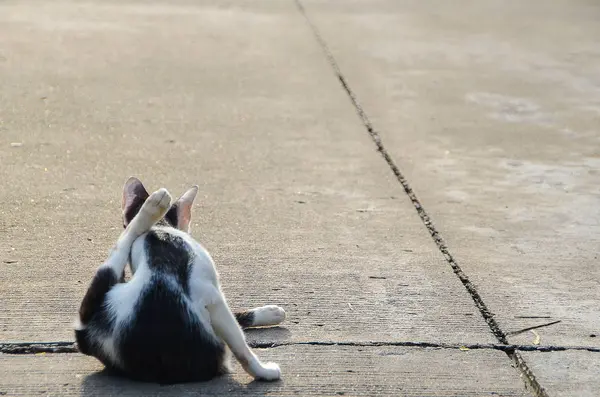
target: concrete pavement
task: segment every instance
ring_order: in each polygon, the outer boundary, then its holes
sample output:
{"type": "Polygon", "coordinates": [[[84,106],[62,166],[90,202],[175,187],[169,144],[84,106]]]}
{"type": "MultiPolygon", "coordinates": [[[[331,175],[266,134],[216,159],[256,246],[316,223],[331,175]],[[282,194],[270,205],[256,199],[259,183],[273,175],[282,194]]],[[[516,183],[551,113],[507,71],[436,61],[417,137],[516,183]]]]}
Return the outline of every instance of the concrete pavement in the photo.
{"type": "Polygon", "coordinates": [[[112,377],[101,372],[101,365],[77,354],[54,354],[41,357],[29,355],[18,356],[12,355],[6,358],[3,373],[3,388],[13,395],[98,396],[210,396],[239,395],[262,396],[267,395],[286,396],[441,396],[526,396],[512,367],[497,364],[506,360],[504,353],[489,350],[464,353],[459,350],[439,350],[399,347],[374,347],[364,348],[327,346],[288,346],[268,349],[258,349],[257,353],[270,360],[277,360],[287,371],[284,380],[274,383],[251,382],[239,365],[235,364],[235,372],[232,376],[201,384],[162,386],[130,382],[112,377]]]}
{"type": "MultiPolygon", "coordinates": [[[[466,273],[485,303],[497,338],[512,343],[539,343],[557,346],[600,346],[597,336],[600,325],[600,272],[597,265],[600,223],[600,133],[600,47],[598,43],[600,7],[591,1],[519,2],[438,2],[433,10],[429,2],[352,2],[343,6],[308,1],[305,7],[348,84],[388,152],[416,194],[415,198],[433,221],[431,229],[440,235],[453,263],[466,273]],[[518,333],[520,329],[558,322],[531,332],[518,333]],[[342,25],[346,34],[337,34],[342,25]]],[[[588,385],[598,371],[584,364],[597,360],[584,352],[562,355],[575,368],[556,390],[556,395],[583,395],[583,390],[598,390],[600,384],[588,385]]],[[[543,373],[549,370],[547,355],[531,354],[528,359],[543,373]]],[[[557,384],[550,382],[551,395],[557,384]]]]}
{"type": "Polygon", "coordinates": [[[234,376],[203,384],[161,387],[131,383],[100,374],[98,362],[78,354],[0,354],[0,393],[7,395],[221,395],[457,395],[595,395],[598,354],[598,274],[594,266],[598,214],[598,130],[600,50],[595,42],[597,7],[591,2],[558,3],[535,18],[536,5],[501,4],[490,0],[451,8],[437,2],[301,2],[193,2],[59,3],[7,2],[0,5],[0,171],[4,185],[0,215],[0,343],[73,340],[70,325],[91,275],[119,233],[120,188],[128,175],[137,175],[151,188],[168,187],[175,196],[192,183],[202,187],[192,232],[214,254],[229,302],[234,308],[280,303],[289,313],[284,327],[249,332],[248,340],[265,347],[258,354],[282,364],[284,381],[274,384],[254,384],[237,366],[234,376]],[[560,320],[558,324],[511,336],[512,331],[560,320]],[[371,138],[382,139],[383,159],[371,138]],[[554,351],[577,346],[591,350],[554,351]],[[404,187],[392,171],[396,163],[404,187]],[[561,35],[550,27],[562,25],[561,35]]]}

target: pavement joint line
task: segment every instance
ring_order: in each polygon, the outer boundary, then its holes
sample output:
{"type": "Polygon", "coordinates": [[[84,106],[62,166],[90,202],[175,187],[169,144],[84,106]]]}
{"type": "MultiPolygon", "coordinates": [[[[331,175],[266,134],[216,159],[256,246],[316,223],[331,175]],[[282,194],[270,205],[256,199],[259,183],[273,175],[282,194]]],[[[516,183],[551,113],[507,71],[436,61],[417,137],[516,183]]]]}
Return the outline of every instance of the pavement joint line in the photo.
{"type": "MultiPolygon", "coordinates": [[[[409,341],[397,342],[371,341],[311,341],[289,342],[249,342],[249,347],[266,349],[290,346],[336,346],[359,347],[403,347],[426,348],[467,351],[474,350],[496,350],[511,353],[522,351],[547,353],[573,350],[600,353],[600,347],[586,346],[565,346],[543,345],[511,345],[487,343],[463,344],[409,341]]],[[[51,353],[79,353],[76,343],[71,341],[57,341],[53,342],[8,342],[0,343],[0,353],[4,354],[21,355],[51,353]]]]}
{"type": "MultiPolygon", "coordinates": [[[[451,254],[441,235],[434,225],[430,217],[423,207],[412,188],[386,149],[378,132],[376,131],[343,74],[333,54],[316,26],[309,17],[303,5],[301,0],[294,0],[299,12],[304,18],[325,55],[344,90],[348,96],[357,113],[379,152],[388,165],[414,206],[422,221],[442,254],[471,297],[494,336],[503,345],[509,345],[506,335],[495,320],[494,315],[487,307],[480,294],[451,254]]],[[[531,389],[536,397],[549,397],[547,393],[537,380],[535,376],[525,361],[517,351],[513,350],[505,352],[511,360],[520,371],[526,386],[531,389]]]]}

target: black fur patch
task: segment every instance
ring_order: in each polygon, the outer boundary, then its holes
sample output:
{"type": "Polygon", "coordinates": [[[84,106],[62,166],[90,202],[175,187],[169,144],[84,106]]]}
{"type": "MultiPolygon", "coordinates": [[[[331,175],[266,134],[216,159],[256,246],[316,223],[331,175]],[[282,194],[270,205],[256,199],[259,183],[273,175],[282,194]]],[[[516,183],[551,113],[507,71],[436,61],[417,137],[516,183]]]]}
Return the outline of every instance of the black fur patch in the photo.
{"type": "Polygon", "coordinates": [[[110,268],[103,268],[98,270],[82,302],[80,309],[80,322],[84,325],[85,329],[75,331],[75,336],[78,347],[81,353],[93,356],[97,358],[106,365],[111,365],[100,348],[97,346],[96,341],[90,338],[90,329],[94,329],[94,334],[98,334],[107,333],[113,329],[114,324],[114,320],[108,313],[104,305],[107,292],[118,282],[117,274],[110,268]]]}
{"type": "Polygon", "coordinates": [[[118,278],[112,268],[102,268],[97,271],[85,295],[79,310],[80,320],[82,324],[87,325],[97,313],[101,311],[105,298],[106,293],[110,290],[111,287],[118,283],[118,278]]]}
{"type": "Polygon", "coordinates": [[[188,302],[180,290],[162,276],[154,275],[142,294],[129,329],[125,330],[118,342],[120,354],[126,375],[138,380],[169,384],[173,383],[208,380],[224,373],[224,344],[207,331],[194,313],[188,307],[188,302]]]}
{"type": "Polygon", "coordinates": [[[245,312],[241,312],[235,313],[235,317],[237,321],[242,328],[247,328],[252,326],[254,322],[255,315],[253,311],[243,311],[245,312]]]}
{"type": "Polygon", "coordinates": [[[171,274],[175,276],[179,285],[183,288],[185,294],[189,296],[189,277],[191,269],[190,266],[190,252],[185,242],[181,237],[159,230],[151,230],[148,234],[145,240],[145,246],[148,257],[148,263],[151,270],[171,274]]]}
{"type": "Polygon", "coordinates": [[[168,225],[177,228],[178,223],[177,204],[177,203],[173,205],[172,205],[168,212],[165,215],[164,219],[168,225]]]}
{"type": "Polygon", "coordinates": [[[92,356],[94,355],[94,351],[92,343],[89,338],[88,332],[87,328],[82,330],[75,330],[75,337],[77,345],[78,350],[83,354],[92,356]]]}

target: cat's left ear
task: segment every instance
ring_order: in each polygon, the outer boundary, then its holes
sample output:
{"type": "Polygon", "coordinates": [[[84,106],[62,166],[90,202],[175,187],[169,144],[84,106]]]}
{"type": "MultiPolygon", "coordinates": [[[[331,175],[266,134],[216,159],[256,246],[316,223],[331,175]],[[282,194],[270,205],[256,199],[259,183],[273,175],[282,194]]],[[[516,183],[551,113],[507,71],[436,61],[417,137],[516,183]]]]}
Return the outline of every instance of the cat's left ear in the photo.
{"type": "Polygon", "coordinates": [[[187,232],[189,232],[189,226],[191,221],[191,217],[192,207],[197,194],[199,189],[197,185],[195,185],[184,193],[177,201],[175,205],[177,213],[177,229],[187,232]]]}
{"type": "Polygon", "coordinates": [[[125,183],[123,190],[122,205],[124,228],[128,225],[138,212],[145,201],[150,196],[140,180],[134,177],[130,177],[125,183]]]}

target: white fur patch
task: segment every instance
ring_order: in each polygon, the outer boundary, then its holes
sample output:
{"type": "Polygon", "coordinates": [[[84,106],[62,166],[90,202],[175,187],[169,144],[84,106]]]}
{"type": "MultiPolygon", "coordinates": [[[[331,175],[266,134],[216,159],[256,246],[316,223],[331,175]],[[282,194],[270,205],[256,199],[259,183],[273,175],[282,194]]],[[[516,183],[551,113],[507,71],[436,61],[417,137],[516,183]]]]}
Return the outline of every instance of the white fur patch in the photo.
{"type": "Polygon", "coordinates": [[[147,284],[151,276],[151,272],[148,268],[146,262],[142,261],[131,280],[128,282],[115,285],[107,294],[106,299],[106,305],[109,313],[115,320],[115,328],[118,332],[121,323],[128,321],[132,314],[143,289],[147,284]]]}
{"type": "Polygon", "coordinates": [[[112,364],[118,367],[123,368],[115,345],[115,341],[113,337],[109,336],[110,337],[101,337],[97,339],[100,348],[104,353],[112,364]]]}

